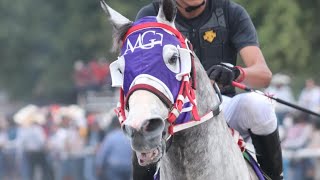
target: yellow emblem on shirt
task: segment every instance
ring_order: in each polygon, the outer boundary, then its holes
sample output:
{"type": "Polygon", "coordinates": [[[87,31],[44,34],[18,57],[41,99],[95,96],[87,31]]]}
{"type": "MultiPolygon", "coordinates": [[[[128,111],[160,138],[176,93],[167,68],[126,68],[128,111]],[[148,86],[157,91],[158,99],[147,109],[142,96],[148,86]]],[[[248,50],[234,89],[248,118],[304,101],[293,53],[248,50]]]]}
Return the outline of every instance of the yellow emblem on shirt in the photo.
{"type": "Polygon", "coordinates": [[[210,31],[206,31],[203,36],[203,39],[208,42],[210,43],[214,42],[213,41],[216,37],[216,32],[212,31],[214,30],[208,30],[210,31]]]}

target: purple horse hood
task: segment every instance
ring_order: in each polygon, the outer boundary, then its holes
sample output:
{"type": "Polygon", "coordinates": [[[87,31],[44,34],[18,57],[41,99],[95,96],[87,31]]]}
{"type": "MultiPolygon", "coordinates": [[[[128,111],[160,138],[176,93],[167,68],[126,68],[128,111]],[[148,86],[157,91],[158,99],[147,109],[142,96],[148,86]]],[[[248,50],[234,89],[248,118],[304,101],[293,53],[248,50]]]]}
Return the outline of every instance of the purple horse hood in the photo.
{"type": "MultiPolygon", "coordinates": [[[[126,96],[132,84],[136,77],[143,74],[154,77],[164,83],[168,88],[172,94],[175,100],[180,88],[181,82],[176,79],[176,73],[172,72],[166,65],[163,56],[163,47],[168,44],[181,47],[179,40],[175,36],[175,35],[163,29],[159,28],[150,27],[131,33],[125,40],[122,47],[121,51],[121,55],[123,55],[125,62],[123,89],[126,96]]],[[[150,22],[152,19],[155,23],[157,18],[153,17],[145,17],[136,22],[135,22],[134,26],[138,25],[145,22],[145,21],[150,22]]]]}
{"type": "MultiPolygon", "coordinates": [[[[136,85],[135,81],[141,77],[149,79],[161,86],[166,93],[164,95],[171,101],[170,105],[174,105],[179,94],[180,88],[182,88],[183,77],[186,76],[190,79],[191,67],[191,52],[187,45],[186,41],[178,31],[172,27],[166,24],[158,23],[156,17],[149,16],[142,18],[134,23],[132,27],[128,31],[123,40],[120,56],[117,61],[110,65],[110,69],[112,77],[112,85],[118,87],[122,87],[124,96],[128,99],[130,95],[129,93],[132,87],[136,85]],[[173,62],[170,60],[174,59],[173,62]]],[[[190,119],[190,113],[182,113],[177,120],[176,123],[183,123],[185,120],[190,119]]],[[[184,108],[189,107],[191,103],[185,103],[184,108]]],[[[150,86],[146,81],[146,85],[150,86]]],[[[141,84],[141,80],[140,82],[136,84],[141,84]]]]}

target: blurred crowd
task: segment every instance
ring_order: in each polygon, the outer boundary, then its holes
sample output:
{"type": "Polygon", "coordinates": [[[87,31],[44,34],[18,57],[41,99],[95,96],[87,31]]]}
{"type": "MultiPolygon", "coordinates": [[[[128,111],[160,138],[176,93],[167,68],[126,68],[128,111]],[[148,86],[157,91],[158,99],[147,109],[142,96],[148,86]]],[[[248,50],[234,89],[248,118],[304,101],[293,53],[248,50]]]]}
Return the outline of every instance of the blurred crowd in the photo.
{"type": "MultiPolygon", "coordinates": [[[[280,137],[282,141],[282,145],[284,165],[284,175],[285,179],[294,180],[316,180],[320,179],[320,118],[316,116],[297,110],[285,105],[276,102],[274,103],[279,125],[280,137]]],[[[312,111],[316,113],[320,113],[320,88],[313,79],[306,79],[304,87],[299,94],[297,99],[294,98],[291,88],[291,80],[289,76],[284,74],[276,74],[273,78],[270,86],[264,91],[269,95],[299,106],[312,111]]]]}
{"type": "MultiPolygon", "coordinates": [[[[132,152],[128,140],[119,128],[119,123],[113,112],[90,112],[77,105],[50,105],[41,107],[30,104],[20,109],[12,115],[0,116],[0,180],[7,180],[112,180],[116,179],[123,180],[129,180],[132,172],[131,161],[132,152]]],[[[320,119],[282,104],[274,102],[276,113],[278,120],[283,152],[284,178],[291,180],[315,180],[320,179],[320,119]]],[[[304,87],[296,98],[291,89],[291,80],[289,76],[284,74],[275,74],[271,84],[264,92],[269,95],[313,111],[320,114],[320,88],[313,79],[307,79],[304,87]]],[[[84,88],[83,92],[92,90],[91,85],[85,83],[84,73],[75,72],[75,81],[80,89],[84,88]]],[[[92,61],[85,65],[80,61],[75,63],[76,69],[88,68],[97,65],[99,61],[92,61]]],[[[100,78],[101,86],[108,78],[100,78]]],[[[101,67],[108,69],[107,65],[101,61],[101,67]]]]}
{"type": "Polygon", "coordinates": [[[128,180],[131,173],[131,151],[130,144],[120,129],[118,120],[113,116],[113,112],[107,113],[86,112],[77,105],[70,105],[66,106],[58,105],[52,105],[43,107],[39,107],[34,105],[29,105],[17,111],[14,115],[0,118],[0,179],[3,180],[21,180],[97,180],[101,179],[106,180],[110,180],[119,176],[119,180],[128,180]]]}
{"type": "Polygon", "coordinates": [[[109,68],[109,63],[104,59],[102,58],[97,60],[95,59],[90,60],[87,64],[81,60],[77,60],[74,64],[74,74],[73,76],[76,90],[79,92],[82,92],[90,90],[98,90],[103,86],[109,83],[109,73],[110,75],[109,68]]]}

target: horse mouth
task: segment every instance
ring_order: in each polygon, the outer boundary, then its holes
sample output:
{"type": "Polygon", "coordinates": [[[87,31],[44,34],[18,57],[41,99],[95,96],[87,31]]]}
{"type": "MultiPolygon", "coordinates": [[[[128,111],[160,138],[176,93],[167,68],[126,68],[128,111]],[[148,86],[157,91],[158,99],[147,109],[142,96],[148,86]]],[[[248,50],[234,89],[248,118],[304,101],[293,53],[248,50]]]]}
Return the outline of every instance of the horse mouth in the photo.
{"type": "Polygon", "coordinates": [[[139,152],[137,151],[136,153],[139,165],[141,166],[145,166],[155,163],[159,161],[161,157],[161,150],[158,146],[158,148],[151,149],[150,151],[143,152],[139,152]]]}

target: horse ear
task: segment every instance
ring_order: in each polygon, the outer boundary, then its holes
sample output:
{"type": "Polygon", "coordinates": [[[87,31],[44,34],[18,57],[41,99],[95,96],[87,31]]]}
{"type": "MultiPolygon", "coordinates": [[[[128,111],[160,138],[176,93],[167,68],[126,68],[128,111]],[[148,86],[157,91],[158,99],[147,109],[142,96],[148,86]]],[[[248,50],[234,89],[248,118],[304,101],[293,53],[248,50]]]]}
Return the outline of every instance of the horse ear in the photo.
{"type": "Polygon", "coordinates": [[[176,15],[177,11],[175,0],[161,0],[159,11],[157,16],[157,20],[160,22],[162,22],[169,21],[167,22],[173,23],[176,15]]]}
{"type": "Polygon", "coordinates": [[[132,23],[132,21],[131,21],[122,15],[118,12],[113,9],[109,6],[108,6],[104,0],[103,0],[101,1],[100,2],[101,6],[107,15],[109,17],[112,24],[116,29],[120,29],[123,26],[129,23],[132,23]]]}

